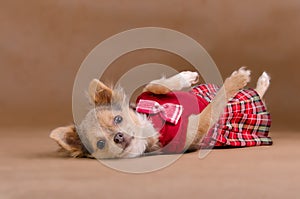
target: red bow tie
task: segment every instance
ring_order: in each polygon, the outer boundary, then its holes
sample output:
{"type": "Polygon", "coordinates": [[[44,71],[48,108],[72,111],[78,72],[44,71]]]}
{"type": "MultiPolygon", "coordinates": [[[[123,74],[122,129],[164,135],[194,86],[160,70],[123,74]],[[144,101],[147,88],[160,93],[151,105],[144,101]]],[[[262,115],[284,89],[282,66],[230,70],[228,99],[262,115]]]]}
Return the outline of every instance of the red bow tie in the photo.
{"type": "Polygon", "coordinates": [[[157,114],[159,113],[164,120],[168,122],[172,123],[176,125],[178,122],[182,114],[183,110],[183,109],[182,105],[175,104],[171,103],[167,103],[163,104],[162,105],[155,101],[149,100],[143,100],[141,99],[138,103],[136,109],[137,112],[147,114],[157,114]]]}

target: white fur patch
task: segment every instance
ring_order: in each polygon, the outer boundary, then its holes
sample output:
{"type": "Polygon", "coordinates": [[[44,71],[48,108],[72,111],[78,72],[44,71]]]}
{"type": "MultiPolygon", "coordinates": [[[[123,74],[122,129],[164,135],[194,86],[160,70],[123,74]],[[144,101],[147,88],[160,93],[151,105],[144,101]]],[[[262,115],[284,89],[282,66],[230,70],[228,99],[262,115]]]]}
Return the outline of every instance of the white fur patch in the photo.
{"type": "Polygon", "coordinates": [[[182,72],[178,74],[181,78],[180,79],[181,84],[183,88],[185,87],[189,87],[193,84],[197,83],[199,78],[199,76],[197,72],[185,71],[182,72]]]}

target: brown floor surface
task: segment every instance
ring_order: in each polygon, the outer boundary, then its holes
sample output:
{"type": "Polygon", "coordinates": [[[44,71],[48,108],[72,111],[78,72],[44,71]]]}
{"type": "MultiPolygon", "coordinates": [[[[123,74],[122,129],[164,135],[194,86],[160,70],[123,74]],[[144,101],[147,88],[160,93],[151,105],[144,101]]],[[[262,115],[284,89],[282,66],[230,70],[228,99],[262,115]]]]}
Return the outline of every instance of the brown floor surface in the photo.
{"type": "MultiPolygon", "coordinates": [[[[279,131],[272,132],[275,144],[270,147],[261,147],[215,150],[203,159],[199,159],[197,153],[184,154],[180,159],[170,166],[158,171],[145,174],[128,174],[116,171],[106,167],[92,159],[75,159],[62,157],[55,153],[56,145],[48,138],[49,129],[0,129],[0,152],[1,156],[0,173],[0,199],[19,198],[52,198],[144,198],[274,198],[297,198],[300,181],[300,149],[300,133],[279,131]]],[[[157,156],[153,157],[144,157],[145,160],[153,158],[157,160],[168,156],[157,156]]]]}

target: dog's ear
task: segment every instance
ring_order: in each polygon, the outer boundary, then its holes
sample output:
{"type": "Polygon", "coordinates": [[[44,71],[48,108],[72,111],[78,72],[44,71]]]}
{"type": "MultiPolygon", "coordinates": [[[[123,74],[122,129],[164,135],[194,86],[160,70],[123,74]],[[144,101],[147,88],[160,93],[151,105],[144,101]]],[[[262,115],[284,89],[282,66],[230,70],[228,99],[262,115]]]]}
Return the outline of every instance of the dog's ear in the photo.
{"type": "Polygon", "coordinates": [[[50,138],[54,139],[61,147],[63,150],[64,151],[68,152],[72,157],[82,157],[87,156],[87,151],[83,145],[77,133],[74,125],[70,125],[70,126],[63,127],[59,127],[50,132],[50,138]]]}
{"type": "Polygon", "coordinates": [[[92,103],[93,103],[96,105],[105,105],[110,104],[112,99],[113,93],[112,89],[111,89],[103,83],[97,79],[93,79],[90,83],[88,92],[89,92],[90,99],[92,103]]]}

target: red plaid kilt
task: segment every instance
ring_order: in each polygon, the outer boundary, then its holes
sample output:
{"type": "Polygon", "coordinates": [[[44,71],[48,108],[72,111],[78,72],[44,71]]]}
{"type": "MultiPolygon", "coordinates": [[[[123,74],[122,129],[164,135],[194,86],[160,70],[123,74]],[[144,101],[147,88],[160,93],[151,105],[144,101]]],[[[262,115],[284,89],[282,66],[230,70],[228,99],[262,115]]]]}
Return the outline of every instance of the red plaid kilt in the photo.
{"type": "MultiPolygon", "coordinates": [[[[271,119],[270,114],[267,110],[264,103],[258,94],[254,89],[245,89],[239,91],[234,97],[230,99],[224,111],[219,120],[209,131],[202,140],[201,147],[210,147],[217,146],[215,147],[228,146],[236,147],[266,145],[272,145],[272,139],[268,135],[271,124],[271,119]]],[[[212,84],[204,84],[193,87],[192,92],[210,102],[215,96],[219,88],[212,84]]]]}

